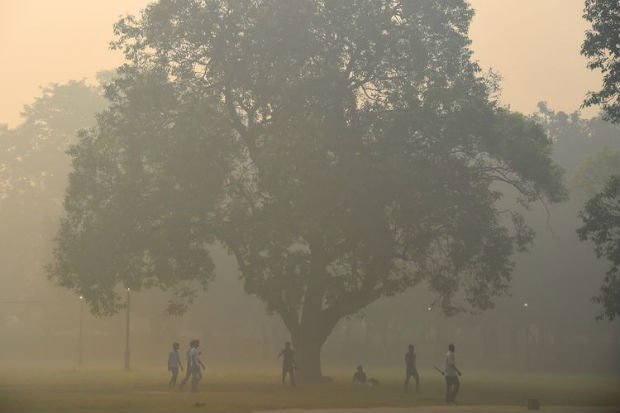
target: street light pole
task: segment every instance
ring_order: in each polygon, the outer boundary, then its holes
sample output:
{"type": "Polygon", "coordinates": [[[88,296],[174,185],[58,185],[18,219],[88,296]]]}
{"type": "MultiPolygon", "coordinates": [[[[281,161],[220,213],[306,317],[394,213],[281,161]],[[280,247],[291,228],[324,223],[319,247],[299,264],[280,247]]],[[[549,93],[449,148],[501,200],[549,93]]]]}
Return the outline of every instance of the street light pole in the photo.
{"type": "Polygon", "coordinates": [[[125,358],[125,363],[124,368],[126,371],[130,370],[130,307],[131,303],[130,298],[131,298],[130,293],[130,289],[128,286],[127,291],[127,296],[126,319],[126,335],[125,358]]]}
{"type": "Polygon", "coordinates": [[[79,328],[78,349],[78,366],[82,366],[83,360],[83,297],[81,294],[79,297],[80,302],[79,315],[79,328]]]}

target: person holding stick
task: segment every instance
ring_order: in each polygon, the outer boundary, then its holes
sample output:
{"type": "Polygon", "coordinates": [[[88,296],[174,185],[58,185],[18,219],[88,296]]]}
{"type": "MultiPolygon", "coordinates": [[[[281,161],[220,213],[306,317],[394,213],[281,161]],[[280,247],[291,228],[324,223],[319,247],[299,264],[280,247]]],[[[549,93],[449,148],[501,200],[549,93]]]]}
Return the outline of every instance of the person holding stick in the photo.
{"type": "Polygon", "coordinates": [[[457,368],[455,360],[455,348],[454,344],[449,344],[445,362],[445,370],[441,373],[445,376],[446,384],[446,403],[456,403],[456,397],[458,394],[460,388],[460,384],[459,377],[461,374],[460,370],[457,368]]]}

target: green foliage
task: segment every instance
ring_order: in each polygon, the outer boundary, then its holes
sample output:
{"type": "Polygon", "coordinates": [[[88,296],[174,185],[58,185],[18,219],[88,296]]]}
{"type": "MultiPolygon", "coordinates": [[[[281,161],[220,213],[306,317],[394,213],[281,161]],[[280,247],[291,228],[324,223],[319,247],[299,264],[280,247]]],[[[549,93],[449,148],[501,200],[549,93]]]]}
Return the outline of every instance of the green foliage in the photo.
{"type": "Polygon", "coordinates": [[[605,146],[603,149],[588,158],[579,164],[572,177],[571,183],[573,188],[582,196],[586,198],[591,198],[598,192],[602,191],[610,176],[620,171],[620,150],[613,150],[605,146]]]}
{"type": "Polygon", "coordinates": [[[589,59],[588,67],[593,70],[600,70],[603,76],[603,85],[600,91],[590,93],[585,102],[585,106],[601,105],[607,119],[615,123],[620,122],[620,7],[619,1],[599,0],[586,0],[584,12],[584,18],[593,25],[586,33],[586,37],[583,43],[581,53],[589,59]]]}
{"type": "Polygon", "coordinates": [[[111,101],[111,107],[99,115],[98,128],[80,133],[80,142],[69,150],[74,159],[65,201],[66,218],[62,220],[55,255],[56,259],[49,274],[64,286],[78,290],[91,305],[96,314],[112,314],[123,305],[114,289],[118,284],[137,290],[150,287],[173,288],[178,299],[170,303],[170,312],[182,312],[197,293],[189,281],[195,281],[204,288],[212,273],[212,264],[204,244],[210,241],[211,218],[222,177],[212,165],[220,161],[219,152],[228,146],[224,137],[212,122],[206,124],[201,117],[206,108],[188,98],[184,101],[177,100],[170,85],[162,84],[158,78],[126,72],[124,78],[108,88],[107,94],[111,101]]]}
{"type": "Polygon", "coordinates": [[[600,152],[606,147],[613,151],[620,151],[620,141],[618,137],[620,133],[620,127],[597,117],[586,119],[577,111],[570,113],[552,110],[545,102],[539,102],[537,111],[533,117],[543,128],[553,143],[553,159],[566,171],[570,174],[574,173],[578,166],[588,157],[600,152]]]}
{"type": "Polygon", "coordinates": [[[611,177],[602,191],[590,199],[586,204],[581,216],[584,225],[577,231],[581,240],[591,239],[595,245],[595,251],[598,257],[604,257],[610,261],[612,265],[606,277],[599,296],[595,297],[595,301],[602,305],[606,317],[611,321],[620,314],[620,183],[620,176],[616,175],[611,177]]]}
{"type": "MultiPolygon", "coordinates": [[[[600,91],[591,93],[585,102],[586,105],[601,105],[607,119],[614,123],[620,123],[620,4],[616,1],[594,0],[586,0],[584,18],[592,23],[592,29],[587,32],[582,48],[582,54],[589,58],[589,68],[601,70],[603,77],[603,87],[600,91]]],[[[586,204],[582,217],[584,224],[578,232],[581,239],[592,239],[596,245],[595,251],[599,257],[604,256],[612,262],[612,267],[608,273],[600,295],[594,299],[602,304],[607,318],[611,319],[620,314],[620,275],[617,270],[620,263],[620,244],[618,215],[620,214],[620,178],[616,175],[610,179],[603,191],[590,199],[586,204]]]]}
{"type": "Polygon", "coordinates": [[[19,126],[13,129],[0,129],[0,144],[2,148],[0,156],[0,208],[9,208],[12,203],[17,203],[21,207],[50,208],[50,204],[57,202],[62,196],[70,160],[65,153],[66,149],[75,139],[75,134],[78,129],[90,126],[94,123],[94,113],[104,108],[105,101],[98,91],[81,82],[72,81],[62,85],[55,84],[42,89],[42,94],[32,104],[25,107],[22,113],[24,120],[19,126]]]}
{"type": "Polygon", "coordinates": [[[543,128],[553,143],[553,159],[566,171],[569,178],[569,188],[573,198],[579,200],[591,197],[602,189],[610,176],[620,170],[620,127],[597,117],[588,119],[582,117],[579,112],[567,113],[550,109],[545,102],[539,102],[537,112],[533,117],[543,128]]]}
{"type": "Polygon", "coordinates": [[[43,261],[49,257],[50,242],[56,230],[56,224],[62,211],[62,201],[71,160],[65,150],[76,138],[76,130],[95,124],[94,114],[105,107],[106,102],[99,90],[82,82],[72,81],[65,84],[54,84],[44,88],[32,104],[24,108],[22,122],[14,128],[0,127],[0,243],[4,246],[0,250],[0,260],[3,264],[3,273],[0,277],[5,295],[26,294],[31,296],[42,291],[35,291],[35,287],[42,288],[42,283],[38,282],[44,265],[43,261]]]}
{"type": "Polygon", "coordinates": [[[385,295],[393,295],[424,280],[437,293],[446,312],[492,306],[492,298],[506,291],[512,267],[511,255],[516,248],[525,248],[532,235],[517,212],[498,207],[505,186],[513,187],[526,203],[543,199],[555,202],[564,198],[560,169],[550,159],[551,142],[536,122],[497,106],[489,96],[493,91],[472,59],[467,32],[473,12],[465,1],[343,2],[270,0],[245,2],[219,0],[195,1],[161,1],[149,5],[140,18],[128,17],[116,23],[117,45],[129,60],[107,92],[112,106],[99,117],[98,127],[84,134],[72,151],[74,165],[51,275],[60,283],[83,294],[97,313],[115,312],[120,304],[117,286],[177,288],[174,308],[182,310],[195,291],[192,282],[206,288],[214,270],[206,245],[215,241],[224,244],[236,258],[248,293],[257,295],[279,314],[290,331],[301,358],[317,351],[338,321],[385,295]]]}

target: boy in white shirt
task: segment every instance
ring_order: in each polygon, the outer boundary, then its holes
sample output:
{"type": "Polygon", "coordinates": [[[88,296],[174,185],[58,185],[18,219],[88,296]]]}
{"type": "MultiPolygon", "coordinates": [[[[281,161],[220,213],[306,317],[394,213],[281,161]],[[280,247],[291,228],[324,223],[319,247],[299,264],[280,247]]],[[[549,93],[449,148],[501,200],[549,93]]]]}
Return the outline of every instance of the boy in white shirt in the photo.
{"type": "Polygon", "coordinates": [[[183,390],[185,385],[192,375],[191,362],[190,354],[192,347],[194,341],[193,340],[189,343],[189,347],[186,352],[186,373],[184,378],[179,386],[179,390],[183,390]]]}
{"type": "Polygon", "coordinates": [[[178,342],[174,342],[172,351],[170,351],[168,358],[168,369],[171,373],[171,378],[169,384],[169,388],[173,389],[176,385],[177,375],[178,377],[179,367],[182,371],[184,369],[180,360],[180,356],[178,351],[180,346],[178,342]]]}
{"type": "Polygon", "coordinates": [[[192,385],[191,392],[198,392],[198,383],[202,378],[202,372],[205,368],[204,364],[200,361],[200,353],[197,348],[201,345],[199,340],[195,340],[191,343],[193,344],[189,354],[191,363],[192,375],[192,385]]]}

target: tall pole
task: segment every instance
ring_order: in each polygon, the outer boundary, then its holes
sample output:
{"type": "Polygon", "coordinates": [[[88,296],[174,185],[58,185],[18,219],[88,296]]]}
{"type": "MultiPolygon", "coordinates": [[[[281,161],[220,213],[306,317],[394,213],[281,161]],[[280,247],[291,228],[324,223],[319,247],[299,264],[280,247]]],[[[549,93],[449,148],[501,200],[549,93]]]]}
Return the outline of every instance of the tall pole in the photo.
{"type": "Polygon", "coordinates": [[[79,296],[80,301],[79,316],[79,328],[78,349],[78,366],[82,366],[83,360],[83,296],[79,296]]]}
{"type": "Polygon", "coordinates": [[[124,366],[125,370],[130,370],[130,307],[131,303],[130,298],[130,289],[128,286],[127,291],[127,296],[126,319],[126,335],[125,358],[125,364],[124,366]]]}

